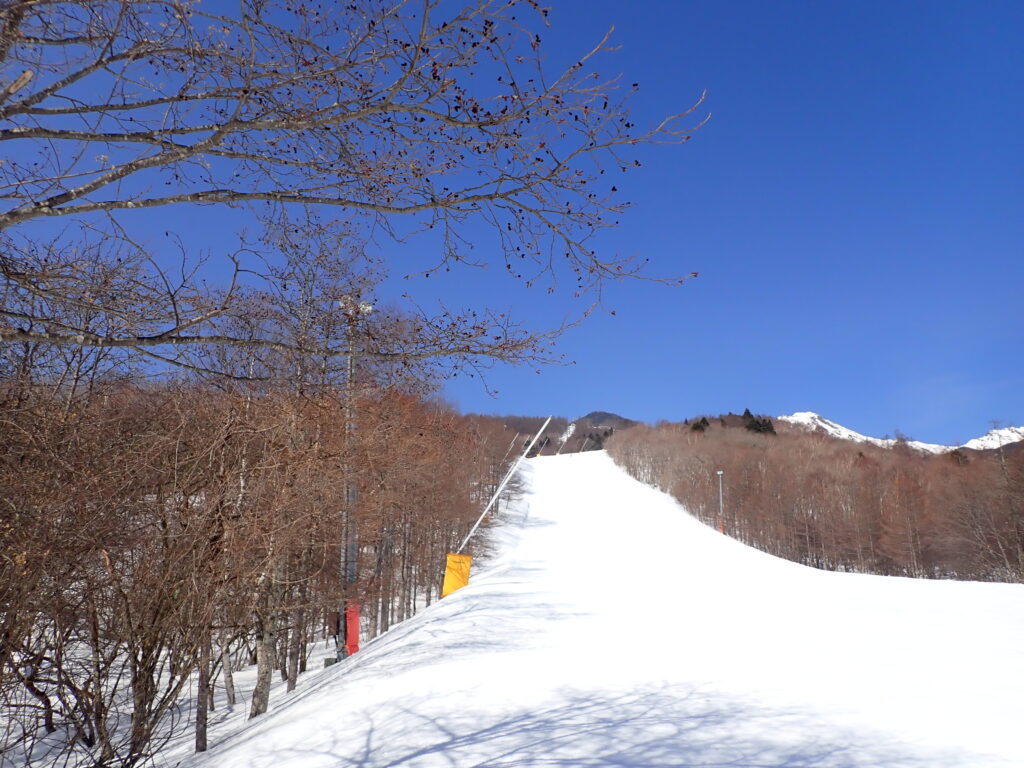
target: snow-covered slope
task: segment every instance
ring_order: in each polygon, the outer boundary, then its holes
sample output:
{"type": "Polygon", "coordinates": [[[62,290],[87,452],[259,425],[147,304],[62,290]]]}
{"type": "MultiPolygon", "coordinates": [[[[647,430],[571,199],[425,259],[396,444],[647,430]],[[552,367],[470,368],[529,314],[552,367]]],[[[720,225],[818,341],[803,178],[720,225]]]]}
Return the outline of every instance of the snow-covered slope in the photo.
{"type": "Polygon", "coordinates": [[[232,735],[214,732],[212,751],[183,765],[223,768],[445,768],[517,766],[648,768],[675,766],[757,766],[761,768],[1006,768],[1024,765],[1024,697],[1024,585],[924,581],[822,572],[776,559],[728,539],[694,520],[670,498],[629,478],[602,452],[533,459],[527,466],[528,493],[513,516],[493,531],[500,553],[488,567],[474,573],[470,585],[389,632],[344,663],[315,674],[298,694],[272,704],[272,713],[232,735]]]}
{"type": "Polygon", "coordinates": [[[978,450],[993,449],[1012,443],[1024,440],[1024,427],[1009,427],[991,430],[983,437],[972,439],[961,447],[978,450]]]}
{"type": "MultiPolygon", "coordinates": [[[[813,431],[819,431],[841,439],[872,444],[883,447],[893,447],[897,440],[868,437],[829,420],[813,412],[798,412],[791,415],[778,417],[779,420],[803,427],[813,431]]],[[[982,437],[973,439],[960,446],[947,446],[908,440],[908,446],[920,451],[930,453],[943,453],[955,450],[959,447],[980,450],[997,448],[1012,443],[1024,440],[1024,427],[1009,427],[992,430],[982,437]]]]}

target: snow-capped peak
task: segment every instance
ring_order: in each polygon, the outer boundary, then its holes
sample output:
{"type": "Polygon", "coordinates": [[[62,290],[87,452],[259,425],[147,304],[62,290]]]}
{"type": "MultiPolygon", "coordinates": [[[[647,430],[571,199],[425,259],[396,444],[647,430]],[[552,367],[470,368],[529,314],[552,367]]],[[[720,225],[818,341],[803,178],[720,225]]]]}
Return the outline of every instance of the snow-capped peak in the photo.
{"type": "Polygon", "coordinates": [[[960,447],[978,450],[995,449],[1011,443],[1018,442],[1024,440],[1024,427],[1008,427],[990,430],[987,434],[981,437],[972,439],[960,447]]]}
{"type": "Polygon", "coordinates": [[[869,437],[849,429],[827,419],[816,413],[807,411],[808,412],[798,412],[788,416],[779,416],[779,420],[805,427],[812,431],[819,431],[838,438],[858,442],[866,442],[883,446],[887,445],[888,441],[869,437]]]}
{"type": "MultiPolygon", "coordinates": [[[[868,437],[829,420],[813,412],[798,412],[791,415],[778,417],[778,419],[814,431],[819,431],[840,439],[868,443],[882,447],[891,447],[897,444],[897,440],[868,437]]],[[[960,446],[950,446],[933,444],[916,441],[907,441],[907,445],[922,452],[935,454],[953,451],[959,447],[977,450],[993,449],[1012,443],[1024,440],[1024,427],[1009,427],[992,430],[982,437],[971,440],[960,446]]]]}

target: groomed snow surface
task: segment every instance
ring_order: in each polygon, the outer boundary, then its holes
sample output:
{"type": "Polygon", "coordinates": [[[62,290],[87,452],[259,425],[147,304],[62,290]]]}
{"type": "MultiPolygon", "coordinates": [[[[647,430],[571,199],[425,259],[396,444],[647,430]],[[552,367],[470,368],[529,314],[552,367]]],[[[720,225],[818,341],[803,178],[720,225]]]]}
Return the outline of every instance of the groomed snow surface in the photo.
{"type": "Polygon", "coordinates": [[[230,733],[212,731],[210,753],[185,759],[184,765],[247,768],[545,766],[616,768],[675,766],[902,768],[1024,766],[1024,585],[924,581],[816,571],[754,551],[698,523],[670,498],[629,478],[602,452],[533,459],[524,470],[528,491],[501,525],[491,529],[499,555],[474,572],[469,586],[400,625],[340,665],[307,675],[296,693],[273,700],[269,714],[230,733]]]}

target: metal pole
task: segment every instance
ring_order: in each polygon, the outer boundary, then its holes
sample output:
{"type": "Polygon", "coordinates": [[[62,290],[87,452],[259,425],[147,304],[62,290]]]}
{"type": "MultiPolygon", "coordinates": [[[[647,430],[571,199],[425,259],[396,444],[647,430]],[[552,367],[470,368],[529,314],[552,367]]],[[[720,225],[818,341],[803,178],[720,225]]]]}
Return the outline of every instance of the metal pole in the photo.
{"type": "Polygon", "coordinates": [[[340,661],[349,654],[349,646],[355,648],[358,643],[358,631],[355,638],[349,636],[349,612],[358,612],[358,605],[352,601],[352,586],[358,579],[358,535],[355,529],[356,511],[358,500],[358,487],[353,476],[350,452],[354,443],[356,428],[354,405],[355,381],[355,330],[359,319],[373,311],[373,305],[366,302],[357,302],[347,297],[339,302],[340,307],[346,314],[346,373],[344,406],[346,459],[343,469],[345,488],[342,520],[344,528],[344,542],[340,556],[343,582],[343,596],[336,647],[336,658],[340,661]]]}
{"type": "Polygon", "coordinates": [[[723,475],[724,473],[721,469],[715,472],[718,476],[719,486],[719,529],[721,533],[724,533],[724,516],[723,475]]]}
{"type": "Polygon", "coordinates": [[[352,478],[352,469],[348,453],[354,441],[355,429],[353,401],[354,397],[354,318],[349,318],[347,325],[347,360],[345,406],[345,442],[346,446],[345,491],[346,535],[344,559],[344,575],[346,584],[354,583],[357,579],[357,559],[358,543],[351,524],[357,501],[358,490],[352,478]]]}
{"type": "Polygon", "coordinates": [[[506,459],[511,452],[518,440],[520,433],[517,432],[515,435],[506,451],[506,452],[502,459],[502,463],[506,459]]]}
{"type": "Polygon", "coordinates": [[[541,428],[529,444],[524,452],[517,460],[507,473],[492,497],[475,523],[455,553],[461,553],[480,524],[518,468],[523,459],[527,456],[546,428],[553,418],[549,416],[541,428]]]}

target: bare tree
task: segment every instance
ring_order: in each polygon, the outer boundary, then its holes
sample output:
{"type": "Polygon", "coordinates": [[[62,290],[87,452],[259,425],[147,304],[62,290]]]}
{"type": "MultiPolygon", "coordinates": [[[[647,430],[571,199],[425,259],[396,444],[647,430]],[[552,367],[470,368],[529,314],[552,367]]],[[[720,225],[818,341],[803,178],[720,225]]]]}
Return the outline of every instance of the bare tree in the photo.
{"type": "MultiPolygon", "coordinates": [[[[596,253],[589,240],[598,229],[614,225],[624,206],[605,171],[625,170],[636,162],[624,154],[632,144],[686,142],[695,126],[683,122],[697,105],[646,128],[635,127],[626,104],[629,88],[593,70],[608,45],[607,35],[563,72],[549,73],[541,64],[541,35],[548,13],[533,0],[477,0],[461,7],[437,0],[313,4],[291,0],[243,0],[232,14],[188,0],[55,0],[0,4],[0,139],[8,148],[0,173],[2,251],[0,255],[0,341],[146,349],[174,358],[184,346],[226,343],[293,349],[296,340],[233,334],[218,323],[242,293],[237,279],[206,291],[191,267],[171,272],[165,254],[152,254],[132,236],[130,211],[172,205],[243,206],[257,221],[272,222],[288,207],[314,204],[396,240],[431,230],[434,258],[420,266],[427,271],[470,260],[467,226],[482,221],[496,235],[508,274],[528,282],[569,272],[578,293],[599,294],[605,281],[638,274],[638,262],[596,253]],[[104,315],[104,323],[69,319],[68,307],[87,307],[104,315]],[[58,230],[44,221],[73,223],[58,230]]],[[[486,332],[459,323],[411,354],[529,358],[538,340],[482,314],[486,332]]]]}
{"type": "Polygon", "coordinates": [[[490,260],[515,280],[562,285],[597,300],[606,281],[640,275],[638,263],[596,253],[590,238],[623,210],[610,174],[631,168],[630,146],[645,142],[678,143],[690,138],[681,113],[642,130],[633,124],[625,101],[631,90],[593,71],[609,40],[605,37],[562,73],[542,68],[541,39],[547,13],[531,0],[400,1],[317,5],[297,0],[241,0],[234,9],[186,0],[0,0],[0,387],[0,700],[7,716],[0,746],[29,752],[43,733],[63,756],[86,755],[97,765],[138,763],[181,723],[180,703],[194,678],[204,694],[197,710],[197,748],[202,750],[219,655],[228,686],[233,647],[256,648],[262,681],[250,712],[266,711],[275,655],[294,684],[311,629],[342,600],[338,553],[350,524],[376,555],[362,559],[354,590],[371,606],[368,619],[381,630],[435,598],[443,555],[462,535],[503,468],[512,434],[483,439],[449,410],[424,400],[442,359],[461,365],[546,359],[558,329],[536,332],[486,307],[461,309],[382,306],[375,294],[384,266],[367,257],[368,244],[420,238],[422,259],[407,268],[427,272],[475,263],[470,241],[484,228],[496,238],[490,260]],[[148,208],[184,217],[209,205],[255,232],[218,251],[200,250],[186,232],[154,241],[148,208]],[[142,385],[134,375],[154,361],[219,376],[142,385]],[[365,504],[344,525],[337,519],[348,490],[338,467],[350,468],[365,504]],[[355,399],[358,437],[349,439],[339,402],[355,399]],[[369,318],[353,314],[364,302],[376,305],[369,318]]]}
{"type": "Polygon", "coordinates": [[[689,425],[663,424],[656,427],[636,427],[617,433],[609,443],[609,452],[632,476],[670,492],[706,524],[717,525],[718,502],[712,471],[723,469],[727,480],[726,533],[770,553],[819,568],[932,578],[966,578],[1017,582],[1021,580],[1024,547],[1020,512],[1024,451],[958,451],[947,455],[925,456],[903,446],[891,449],[846,442],[815,434],[791,431],[769,437],[734,428],[718,427],[695,431],[689,425]]]}

